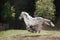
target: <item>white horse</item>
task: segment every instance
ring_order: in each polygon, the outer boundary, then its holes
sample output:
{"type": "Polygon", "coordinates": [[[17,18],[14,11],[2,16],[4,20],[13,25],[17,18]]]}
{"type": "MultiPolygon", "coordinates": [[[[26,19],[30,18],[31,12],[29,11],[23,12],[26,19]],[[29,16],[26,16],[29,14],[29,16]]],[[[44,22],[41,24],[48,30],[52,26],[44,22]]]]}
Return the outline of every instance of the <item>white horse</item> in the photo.
{"type": "MultiPolygon", "coordinates": [[[[26,28],[27,30],[29,30],[30,26],[34,26],[37,25],[37,26],[40,26],[40,29],[39,29],[39,27],[37,28],[38,30],[37,31],[41,29],[41,27],[43,26],[42,24],[44,23],[48,25],[50,25],[54,27],[55,26],[50,20],[41,17],[36,17],[34,18],[30,16],[27,12],[21,12],[20,16],[19,16],[19,19],[22,19],[23,17],[24,21],[27,27],[26,28]]],[[[36,28],[35,29],[36,29],[36,28]]]]}

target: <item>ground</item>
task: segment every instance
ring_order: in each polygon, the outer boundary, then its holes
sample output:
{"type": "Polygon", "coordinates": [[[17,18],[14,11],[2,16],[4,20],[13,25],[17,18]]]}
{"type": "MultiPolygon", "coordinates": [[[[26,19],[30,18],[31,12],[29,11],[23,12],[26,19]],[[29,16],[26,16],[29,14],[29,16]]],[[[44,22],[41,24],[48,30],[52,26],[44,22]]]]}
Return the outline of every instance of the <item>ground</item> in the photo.
{"type": "Polygon", "coordinates": [[[29,32],[26,30],[7,30],[5,31],[0,31],[0,40],[60,40],[60,31],[58,30],[42,30],[41,33],[33,33],[29,32]]]}

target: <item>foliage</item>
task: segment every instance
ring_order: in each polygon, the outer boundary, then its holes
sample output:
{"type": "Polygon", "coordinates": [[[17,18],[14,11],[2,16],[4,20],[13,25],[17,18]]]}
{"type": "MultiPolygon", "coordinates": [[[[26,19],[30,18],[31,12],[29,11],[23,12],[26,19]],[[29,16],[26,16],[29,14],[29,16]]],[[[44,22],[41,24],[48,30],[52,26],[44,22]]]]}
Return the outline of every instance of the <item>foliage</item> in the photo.
{"type": "Polygon", "coordinates": [[[15,15],[13,8],[11,5],[11,4],[10,0],[6,0],[3,6],[3,9],[1,14],[2,18],[3,21],[7,21],[13,18],[14,16],[15,18],[14,14],[15,15]]]}
{"type": "Polygon", "coordinates": [[[3,10],[1,14],[2,18],[5,20],[9,18],[11,14],[10,15],[11,12],[10,7],[10,3],[8,1],[4,3],[3,10]]]}
{"type": "Polygon", "coordinates": [[[53,3],[54,0],[38,0],[36,3],[36,10],[34,16],[42,16],[42,17],[54,20],[55,16],[54,14],[55,8],[54,4],[53,3]]]}

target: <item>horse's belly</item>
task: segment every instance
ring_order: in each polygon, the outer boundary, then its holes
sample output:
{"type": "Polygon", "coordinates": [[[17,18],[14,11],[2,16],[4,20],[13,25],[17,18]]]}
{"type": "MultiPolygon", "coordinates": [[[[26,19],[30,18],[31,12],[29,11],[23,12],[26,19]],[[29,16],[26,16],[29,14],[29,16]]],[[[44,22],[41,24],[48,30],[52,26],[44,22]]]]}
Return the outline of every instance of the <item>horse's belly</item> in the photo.
{"type": "Polygon", "coordinates": [[[31,25],[37,25],[39,23],[35,21],[28,23],[31,25]]]}
{"type": "Polygon", "coordinates": [[[30,26],[33,25],[31,26],[36,25],[38,24],[38,21],[30,20],[25,20],[25,24],[30,26]]]}

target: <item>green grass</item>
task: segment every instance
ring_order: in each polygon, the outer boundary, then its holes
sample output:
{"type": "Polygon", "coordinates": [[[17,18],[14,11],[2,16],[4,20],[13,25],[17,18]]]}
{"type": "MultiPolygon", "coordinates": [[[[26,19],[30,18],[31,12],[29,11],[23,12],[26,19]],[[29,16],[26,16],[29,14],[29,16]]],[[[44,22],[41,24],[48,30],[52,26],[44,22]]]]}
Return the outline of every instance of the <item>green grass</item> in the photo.
{"type": "MultiPolygon", "coordinates": [[[[34,40],[36,38],[37,40],[37,37],[34,36],[39,35],[41,35],[39,39],[45,40],[44,34],[45,35],[47,35],[49,37],[48,35],[52,35],[50,34],[55,35],[53,34],[60,35],[60,32],[60,31],[52,30],[42,30],[41,33],[33,33],[29,32],[26,30],[7,30],[5,31],[0,31],[0,40],[28,40],[32,39],[33,40],[32,37],[35,37],[34,40]],[[26,39],[29,38],[31,39],[26,39]]],[[[57,39],[53,38],[49,39],[49,38],[45,38],[50,40],[52,39],[57,40],[57,39]]],[[[59,39],[60,36],[58,38],[58,40],[59,40],[60,40],[60,37],[59,39]]]]}
{"type": "Polygon", "coordinates": [[[5,30],[7,31],[2,31],[0,32],[0,36],[7,36],[11,35],[9,36],[14,35],[20,34],[23,35],[40,35],[51,34],[59,34],[60,36],[60,31],[52,30],[42,30],[41,33],[32,33],[25,30],[5,30]]]}
{"type": "Polygon", "coordinates": [[[17,35],[24,36],[28,35],[26,36],[30,35],[28,36],[37,35],[48,35],[53,34],[60,35],[60,31],[52,30],[42,30],[41,33],[32,33],[25,30],[7,30],[5,31],[0,31],[0,37],[3,36],[8,36],[17,35]]]}
{"type": "Polygon", "coordinates": [[[7,31],[2,31],[0,32],[0,36],[9,36],[13,35],[22,34],[24,32],[26,32],[26,30],[5,30],[7,31]]]}
{"type": "Polygon", "coordinates": [[[43,30],[41,33],[41,35],[49,34],[47,35],[52,34],[60,35],[60,31],[56,30],[43,30]]]}

